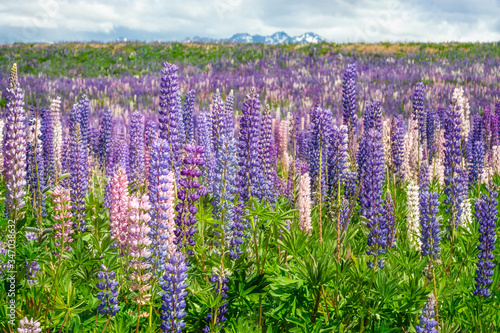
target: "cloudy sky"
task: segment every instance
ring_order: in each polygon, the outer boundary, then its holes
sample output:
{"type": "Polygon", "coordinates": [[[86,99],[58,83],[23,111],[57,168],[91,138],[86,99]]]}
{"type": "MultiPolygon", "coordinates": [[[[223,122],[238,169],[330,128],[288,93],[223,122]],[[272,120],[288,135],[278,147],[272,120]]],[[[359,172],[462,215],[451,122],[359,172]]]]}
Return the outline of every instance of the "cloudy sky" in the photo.
{"type": "Polygon", "coordinates": [[[333,42],[428,41],[500,41],[500,0],[467,1],[463,0],[234,0],[142,0],[138,1],[124,0],[11,0],[0,3],[0,43],[26,42],[89,41],[108,41],[123,37],[134,40],[182,41],[187,37],[199,36],[217,38],[227,38],[236,33],[245,33],[267,35],[283,30],[292,36],[308,32],[314,32],[333,42]]]}

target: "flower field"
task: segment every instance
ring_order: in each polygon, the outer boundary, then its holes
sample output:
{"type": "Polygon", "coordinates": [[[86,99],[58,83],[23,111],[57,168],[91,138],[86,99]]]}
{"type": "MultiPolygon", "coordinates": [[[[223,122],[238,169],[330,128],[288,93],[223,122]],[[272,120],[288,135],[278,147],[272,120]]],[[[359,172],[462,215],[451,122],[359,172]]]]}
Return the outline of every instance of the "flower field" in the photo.
{"type": "Polygon", "coordinates": [[[318,332],[500,332],[500,253],[495,244],[499,231],[498,212],[500,177],[500,44],[333,44],[301,45],[137,43],[87,44],[63,43],[50,45],[0,45],[0,128],[1,214],[0,225],[0,328],[1,332],[318,332]]]}

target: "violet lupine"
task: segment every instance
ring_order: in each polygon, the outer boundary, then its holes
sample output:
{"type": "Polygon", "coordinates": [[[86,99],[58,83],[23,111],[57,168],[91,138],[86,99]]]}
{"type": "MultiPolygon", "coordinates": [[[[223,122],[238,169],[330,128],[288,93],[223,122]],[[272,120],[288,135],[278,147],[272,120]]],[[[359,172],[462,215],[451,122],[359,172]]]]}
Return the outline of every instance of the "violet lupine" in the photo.
{"type": "Polygon", "coordinates": [[[63,138],[61,118],[60,111],[60,107],[61,101],[60,97],[57,97],[52,100],[50,108],[52,114],[53,130],[53,152],[54,154],[55,166],[59,172],[62,170],[61,160],[62,158],[63,138]]]}
{"type": "Polygon", "coordinates": [[[165,274],[163,278],[164,283],[160,285],[164,292],[161,298],[163,302],[161,307],[162,313],[160,317],[162,320],[161,328],[163,333],[181,333],[185,325],[184,321],[182,320],[186,315],[185,309],[186,305],[185,301],[186,295],[187,297],[185,278],[186,280],[188,267],[185,261],[185,258],[182,253],[176,252],[169,260],[165,267],[165,274]]]}
{"type": "Polygon", "coordinates": [[[54,129],[52,111],[53,110],[49,109],[41,108],[41,132],[42,134],[40,138],[42,142],[43,154],[44,170],[46,178],[47,183],[54,184],[54,177],[56,168],[54,156],[54,129]]]}
{"type": "Polygon", "coordinates": [[[152,275],[148,271],[151,267],[149,260],[151,253],[149,249],[152,242],[148,235],[150,234],[151,230],[148,224],[151,218],[149,214],[151,207],[147,194],[143,194],[141,197],[131,196],[129,202],[128,225],[128,234],[127,238],[128,248],[128,255],[130,259],[129,265],[131,269],[129,276],[130,282],[130,289],[136,293],[131,299],[140,306],[145,304],[150,301],[151,296],[148,292],[150,288],[148,282],[152,275]]]}
{"type": "Polygon", "coordinates": [[[180,96],[178,90],[178,68],[176,65],[165,62],[163,65],[161,82],[160,87],[160,98],[159,123],[159,137],[166,140],[169,144],[172,169],[177,175],[180,164],[179,155],[180,151],[178,133],[178,121],[180,112],[179,107],[179,100],[180,96]]]}
{"type": "Polygon", "coordinates": [[[394,202],[390,193],[391,192],[387,192],[384,205],[384,225],[383,230],[386,230],[386,234],[387,240],[385,246],[386,250],[392,248],[396,245],[394,243],[396,239],[396,230],[394,210],[394,202]]]}
{"type": "Polygon", "coordinates": [[[331,126],[333,119],[330,110],[324,109],[317,103],[313,109],[311,115],[311,121],[309,163],[309,173],[311,178],[312,190],[316,192],[321,191],[321,195],[325,195],[327,188],[327,171],[328,165],[327,161],[328,145],[331,133],[331,126]]]}
{"type": "Polygon", "coordinates": [[[488,150],[491,148],[492,128],[492,120],[493,114],[490,107],[486,106],[483,114],[481,118],[482,126],[483,124],[484,136],[484,140],[486,149],[488,150]]]}
{"type": "Polygon", "coordinates": [[[188,250],[187,247],[195,245],[195,241],[193,236],[196,231],[195,225],[197,221],[196,217],[197,209],[195,205],[196,201],[207,193],[207,189],[199,183],[198,179],[201,175],[200,167],[205,163],[201,156],[204,152],[203,147],[194,145],[188,145],[185,147],[186,155],[183,160],[183,165],[181,169],[177,193],[178,202],[175,208],[177,215],[175,220],[177,227],[175,231],[176,243],[181,250],[185,248],[188,254],[192,254],[192,250],[188,250]]]}
{"type": "Polygon", "coordinates": [[[208,183],[208,189],[211,190],[214,182],[215,157],[212,149],[211,126],[211,116],[206,112],[202,112],[198,115],[197,120],[196,132],[197,138],[197,144],[203,147],[205,151],[204,155],[205,159],[205,163],[201,168],[203,175],[204,180],[207,185],[208,183]]]}
{"type": "Polygon", "coordinates": [[[55,240],[54,245],[59,249],[61,254],[65,251],[69,252],[71,249],[70,245],[73,241],[72,235],[74,232],[72,221],[73,216],[71,212],[71,205],[70,190],[57,185],[53,192],[53,200],[54,204],[53,208],[54,212],[53,218],[56,222],[53,228],[56,231],[54,237],[55,240]]]}
{"type": "MultiPolygon", "coordinates": [[[[4,140],[4,135],[5,121],[2,119],[0,119],[0,142],[3,146],[4,140]]],[[[3,173],[4,169],[4,154],[3,149],[0,149],[0,173],[3,173]]]]}
{"type": "Polygon", "coordinates": [[[24,109],[24,94],[18,82],[17,65],[13,64],[5,98],[8,102],[6,106],[7,113],[6,114],[4,155],[5,185],[7,189],[6,198],[6,211],[9,217],[17,221],[23,214],[22,209],[25,204],[24,197],[26,193],[25,189],[26,183],[26,135],[25,128],[26,112],[24,109]]]}
{"type": "Polygon", "coordinates": [[[221,148],[219,144],[221,143],[221,138],[223,134],[224,120],[224,114],[225,110],[224,107],[224,103],[219,92],[217,91],[213,98],[212,107],[211,127],[212,129],[211,133],[212,145],[214,152],[216,160],[217,160],[218,156],[221,152],[221,148]]]}
{"type": "Polygon", "coordinates": [[[209,309],[205,321],[208,323],[202,331],[204,333],[216,332],[220,332],[224,327],[224,323],[227,319],[225,316],[228,310],[227,308],[228,302],[226,301],[227,297],[228,286],[227,285],[229,281],[224,275],[219,276],[213,273],[209,281],[213,283],[212,290],[215,297],[220,297],[220,302],[224,303],[216,309],[209,309]]]}
{"type": "Polygon", "coordinates": [[[421,165],[419,181],[419,193],[420,197],[419,200],[421,239],[421,253],[423,257],[427,256],[432,257],[432,260],[436,260],[439,256],[441,235],[440,225],[437,216],[439,209],[439,195],[435,191],[431,191],[429,179],[429,168],[425,162],[421,165]]]}
{"type": "Polygon", "coordinates": [[[214,198],[213,207],[213,212],[214,216],[221,220],[224,226],[225,227],[229,227],[229,223],[231,219],[231,213],[235,195],[237,190],[235,186],[237,174],[237,154],[236,143],[234,137],[227,137],[224,134],[219,140],[218,146],[221,148],[217,157],[213,191],[214,198]]]}
{"type": "Polygon", "coordinates": [[[42,191],[44,190],[45,184],[44,159],[41,137],[42,133],[41,128],[41,120],[36,115],[35,110],[32,106],[31,111],[32,113],[29,121],[27,150],[26,153],[26,180],[29,186],[31,196],[34,208],[42,217],[46,217],[45,200],[42,191]]]}
{"type": "Polygon", "coordinates": [[[126,254],[128,234],[128,216],[129,204],[128,181],[125,169],[123,167],[119,166],[114,174],[110,184],[110,197],[111,201],[110,210],[110,235],[111,239],[115,239],[122,255],[126,254]]]}
{"type": "Polygon", "coordinates": [[[396,176],[397,181],[401,183],[404,179],[404,168],[403,164],[404,160],[404,125],[403,120],[401,116],[397,116],[392,119],[391,125],[391,167],[392,171],[396,176]]]}
{"type": "MultiPolygon", "coordinates": [[[[462,123],[461,116],[460,106],[457,105],[454,99],[451,104],[446,110],[444,122],[444,148],[444,165],[445,187],[444,192],[446,195],[445,204],[447,205],[446,210],[451,216],[450,227],[457,228],[461,213],[461,205],[464,198],[464,171],[461,167],[462,160],[461,143],[462,136],[461,133],[462,129],[461,124],[462,123]]],[[[465,183],[468,177],[465,174],[465,183]]],[[[465,192],[467,187],[465,184],[465,192]]]]}
{"type": "Polygon", "coordinates": [[[343,84],[342,100],[343,106],[343,124],[347,126],[348,132],[348,137],[350,145],[350,150],[352,150],[354,143],[354,137],[357,131],[357,112],[356,89],[356,64],[354,63],[352,64],[348,64],[344,73],[343,84]]]}
{"type": "Polygon", "coordinates": [[[225,114],[224,119],[225,135],[228,136],[233,135],[234,129],[234,94],[232,89],[229,94],[226,98],[225,105],[225,114]]]}
{"type": "Polygon", "coordinates": [[[467,146],[468,174],[469,186],[472,186],[478,182],[483,172],[484,166],[485,151],[484,132],[484,125],[483,121],[479,115],[474,118],[472,131],[468,138],[467,146]]]}
{"type": "Polygon", "coordinates": [[[416,327],[416,333],[437,333],[437,328],[438,322],[434,319],[435,315],[435,299],[434,295],[430,294],[428,298],[420,316],[420,323],[416,327]]]}
{"type": "Polygon", "coordinates": [[[117,274],[113,271],[109,271],[109,268],[102,264],[100,273],[98,272],[97,276],[100,281],[95,286],[100,290],[97,296],[100,302],[97,309],[101,315],[110,314],[108,315],[113,316],[120,310],[120,306],[118,306],[118,283],[115,279],[117,274]]]}
{"type": "Polygon", "coordinates": [[[40,333],[42,330],[40,322],[31,318],[29,321],[27,317],[24,317],[24,318],[20,320],[18,329],[17,330],[18,333],[40,333]]]}
{"type": "Polygon", "coordinates": [[[190,90],[187,94],[185,100],[183,111],[183,119],[184,127],[186,142],[191,143],[194,139],[194,109],[196,98],[196,90],[190,90]]]}
{"type": "Polygon", "coordinates": [[[244,230],[248,227],[244,222],[243,216],[245,215],[243,204],[239,201],[233,206],[232,217],[232,223],[230,229],[229,254],[231,259],[238,260],[242,252],[240,246],[243,242],[244,230]]]}
{"type": "Polygon", "coordinates": [[[25,261],[25,277],[29,285],[32,285],[36,283],[36,277],[37,273],[41,270],[41,268],[38,262],[37,263],[38,259],[34,259],[33,261],[25,261]]]}
{"type": "Polygon", "coordinates": [[[85,197],[87,193],[88,187],[87,153],[87,148],[80,136],[80,124],[76,124],[75,131],[75,136],[71,138],[69,156],[71,161],[69,166],[70,176],[71,197],[73,214],[75,221],[73,226],[81,232],[85,232],[86,228],[85,215],[86,217],[86,204],[85,197]]]}
{"type": "MultiPolygon", "coordinates": [[[[361,137],[360,143],[356,158],[357,158],[358,170],[358,182],[362,181],[363,174],[366,170],[366,160],[369,155],[365,150],[372,143],[366,142],[372,139],[367,135],[372,130],[376,132],[380,132],[380,138],[382,141],[382,133],[381,104],[379,100],[374,100],[367,104],[365,109],[363,121],[363,133],[361,137]]],[[[382,148],[383,153],[383,144],[381,140],[382,148]]]]}
{"type": "Polygon", "coordinates": [[[426,127],[426,116],[424,108],[425,92],[425,86],[422,82],[418,82],[415,86],[414,92],[411,97],[412,102],[413,112],[412,110],[413,119],[417,121],[420,141],[421,144],[423,144],[425,140],[426,136],[425,125],[426,127]]]}
{"type": "Polygon", "coordinates": [[[499,118],[497,114],[493,114],[491,117],[491,128],[490,147],[488,148],[493,148],[493,147],[498,145],[499,143],[499,118]]]}
{"type": "Polygon", "coordinates": [[[170,166],[169,149],[168,141],[160,139],[153,143],[153,148],[151,156],[151,162],[148,185],[151,208],[150,214],[151,218],[150,224],[151,232],[149,236],[152,241],[153,264],[155,269],[162,272],[165,264],[174,253],[176,249],[174,232],[175,228],[174,197],[174,188],[175,178],[170,166]]]}
{"type": "MultiPolygon", "coordinates": [[[[363,134],[362,146],[359,150],[363,152],[363,168],[361,171],[361,177],[360,181],[361,187],[359,197],[360,195],[361,214],[367,218],[367,226],[369,230],[368,241],[369,250],[367,252],[368,255],[373,255],[375,260],[379,256],[385,252],[385,248],[387,243],[388,231],[385,227],[385,221],[383,204],[382,199],[382,188],[385,177],[385,169],[384,154],[381,129],[374,128],[363,134]]],[[[378,262],[379,267],[383,269],[383,262],[381,258],[378,262]]],[[[368,266],[373,269],[373,263],[369,260],[368,266]]]]}
{"type": "MultiPolygon", "coordinates": [[[[262,195],[264,199],[271,203],[275,201],[275,195],[273,186],[272,181],[272,171],[273,169],[271,164],[272,140],[272,119],[270,113],[269,107],[267,104],[262,116],[262,126],[259,141],[259,159],[261,164],[262,176],[262,195]]],[[[227,134],[231,135],[232,133],[227,134]]]]}
{"type": "Polygon", "coordinates": [[[150,120],[146,124],[144,132],[144,145],[145,153],[144,151],[145,159],[144,157],[145,162],[145,166],[146,180],[149,179],[150,160],[153,147],[153,143],[157,140],[156,126],[154,121],[150,120]]]}
{"type": "Polygon", "coordinates": [[[297,204],[297,208],[299,212],[299,228],[309,235],[313,234],[312,233],[311,212],[311,191],[309,173],[304,173],[306,174],[301,175],[299,184],[297,204]]]}
{"type": "Polygon", "coordinates": [[[348,133],[347,127],[343,125],[338,128],[334,125],[330,132],[327,156],[328,160],[327,162],[328,170],[328,185],[329,193],[340,193],[340,186],[344,178],[344,176],[347,166],[348,133]]]}
{"type": "Polygon", "coordinates": [[[90,102],[86,94],[83,94],[80,99],[78,103],[78,109],[80,125],[81,139],[82,143],[83,143],[87,146],[87,150],[90,151],[91,149],[89,137],[90,135],[89,121],[90,107],[90,102]]]}
{"type": "Polygon", "coordinates": [[[435,110],[432,109],[427,112],[426,123],[426,140],[427,146],[426,144],[427,159],[429,164],[432,164],[433,158],[437,154],[438,150],[438,142],[440,130],[439,117],[435,110]]]}
{"type": "Polygon", "coordinates": [[[130,138],[129,152],[130,164],[130,182],[134,184],[138,188],[144,181],[145,172],[144,149],[144,125],[143,116],[140,112],[135,112],[131,115],[130,138]]]}
{"type": "Polygon", "coordinates": [[[252,88],[245,98],[242,111],[242,115],[240,119],[240,128],[238,140],[238,152],[239,162],[238,183],[240,195],[243,202],[247,202],[252,196],[261,198],[261,194],[259,180],[259,175],[261,172],[261,166],[259,162],[258,150],[260,131],[260,104],[259,97],[254,86],[252,88]]]}
{"type": "Polygon", "coordinates": [[[112,142],[111,136],[113,128],[113,120],[112,111],[108,109],[108,110],[104,111],[101,121],[100,127],[99,138],[99,150],[98,152],[99,162],[102,167],[106,166],[111,154],[112,142]]]}
{"type": "Polygon", "coordinates": [[[495,266],[494,261],[494,256],[493,252],[495,248],[496,232],[495,230],[498,211],[497,208],[497,199],[498,193],[493,189],[487,188],[489,195],[483,194],[480,199],[475,202],[475,217],[479,224],[479,234],[480,232],[478,250],[479,250],[476,274],[475,280],[476,282],[473,294],[485,297],[488,297],[492,294],[489,288],[492,283],[493,270],[495,266]]]}

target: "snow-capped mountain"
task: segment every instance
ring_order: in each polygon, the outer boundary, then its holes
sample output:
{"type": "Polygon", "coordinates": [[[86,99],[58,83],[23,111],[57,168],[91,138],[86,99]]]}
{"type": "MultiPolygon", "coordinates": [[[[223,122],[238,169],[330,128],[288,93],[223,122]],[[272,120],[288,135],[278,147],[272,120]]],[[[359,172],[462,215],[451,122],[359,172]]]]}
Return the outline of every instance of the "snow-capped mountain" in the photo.
{"type": "Polygon", "coordinates": [[[307,32],[299,36],[290,36],[284,32],[277,32],[273,34],[268,36],[256,35],[251,35],[247,33],[240,33],[236,34],[229,38],[225,39],[218,39],[202,37],[197,36],[192,38],[187,38],[184,42],[199,42],[203,43],[218,42],[247,43],[281,44],[286,43],[296,44],[311,43],[319,43],[327,40],[326,39],[316,34],[311,32],[307,32]]]}

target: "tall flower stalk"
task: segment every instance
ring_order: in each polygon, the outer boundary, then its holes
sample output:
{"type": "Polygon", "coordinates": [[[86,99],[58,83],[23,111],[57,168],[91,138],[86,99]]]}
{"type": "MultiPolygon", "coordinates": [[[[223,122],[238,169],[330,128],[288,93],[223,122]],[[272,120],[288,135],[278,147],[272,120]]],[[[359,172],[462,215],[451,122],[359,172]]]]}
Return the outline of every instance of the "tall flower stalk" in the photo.
{"type": "Polygon", "coordinates": [[[6,197],[6,209],[10,218],[16,221],[20,219],[24,214],[22,210],[25,204],[24,197],[26,193],[25,187],[26,183],[26,131],[25,127],[26,113],[24,106],[24,93],[19,84],[18,79],[17,66],[15,63],[12,68],[7,89],[6,97],[7,103],[6,108],[7,112],[5,130],[4,164],[5,174],[5,181],[7,190],[6,197]]]}

